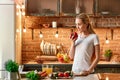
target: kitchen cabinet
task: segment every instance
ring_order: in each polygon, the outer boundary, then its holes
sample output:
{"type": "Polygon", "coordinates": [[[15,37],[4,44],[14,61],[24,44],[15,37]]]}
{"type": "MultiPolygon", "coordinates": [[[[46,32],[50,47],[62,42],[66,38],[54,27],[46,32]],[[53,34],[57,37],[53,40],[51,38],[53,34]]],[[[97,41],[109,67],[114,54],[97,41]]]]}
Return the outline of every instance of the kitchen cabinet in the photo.
{"type": "Polygon", "coordinates": [[[57,16],[59,11],[58,10],[58,0],[26,0],[25,3],[26,11],[26,15],[31,16],[31,15],[34,16],[57,16]]]}
{"type": "Polygon", "coordinates": [[[93,12],[93,0],[59,0],[61,1],[60,4],[60,12],[61,12],[63,16],[67,16],[72,15],[73,16],[77,14],[82,13],[93,14],[94,10],[93,12]]]}
{"type": "Polygon", "coordinates": [[[120,73],[120,69],[118,68],[120,68],[120,64],[98,64],[96,68],[95,67],[95,72],[98,73],[120,73]]]}
{"type": "Polygon", "coordinates": [[[93,0],[34,0],[36,1],[32,0],[26,0],[25,3],[26,11],[26,15],[28,16],[32,16],[30,15],[35,16],[74,16],[79,13],[84,13],[82,12],[89,14],[93,14],[94,10],[93,12],[93,0]]]}
{"type": "Polygon", "coordinates": [[[93,20],[95,21],[92,21],[96,24],[94,26],[97,28],[119,28],[120,26],[119,19],[120,19],[119,15],[120,17],[120,9],[119,11],[120,5],[119,7],[120,0],[94,0],[94,9],[93,7],[95,15],[93,20]]]}
{"type": "Polygon", "coordinates": [[[32,0],[27,0],[25,1],[26,9],[26,15],[42,16],[74,16],[79,13],[86,13],[92,15],[90,14],[95,14],[99,15],[98,14],[106,16],[107,15],[120,15],[120,9],[119,11],[120,5],[119,7],[120,0],[34,0],[36,1],[32,0]]]}
{"type": "Polygon", "coordinates": [[[120,5],[119,7],[120,0],[95,0],[95,2],[94,0],[95,4],[94,8],[95,6],[94,10],[95,8],[95,13],[100,14],[105,16],[108,15],[120,15],[120,9],[119,11],[120,5]]]}

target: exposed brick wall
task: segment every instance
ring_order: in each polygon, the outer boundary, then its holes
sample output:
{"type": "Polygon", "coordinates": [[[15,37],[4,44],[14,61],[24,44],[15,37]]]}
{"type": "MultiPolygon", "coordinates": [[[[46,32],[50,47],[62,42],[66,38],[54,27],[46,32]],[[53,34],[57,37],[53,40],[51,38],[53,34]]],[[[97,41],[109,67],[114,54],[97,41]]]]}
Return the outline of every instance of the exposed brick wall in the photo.
{"type": "MultiPolygon", "coordinates": [[[[45,17],[40,18],[38,17],[26,17],[25,20],[25,25],[27,28],[27,32],[25,33],[23,33],[22,40],[23,40],[22,43],[23,47],[22,45],[22,63],[26,63],[28,61],[34,60],[36,56],[41,54],[40,45],[41,41],[43,40],[47,42],[53,43],[59,45],[57,44],[62,44],[64,48],[64,49],[68,50],[70,47],[70,41],[69,37],[71,29],[72,28],[58,28],[59,36],[58,38],[54,38],[56,37],[54,36],[57,29],[49,28],[41,28],[43,27],[39,25],[45,23],[50,23],[50,25],[52,21],[56,21],[59,23],[57,24],[62,24],[61,27],[65,26],[66,25],[74,25],[74,18],[72,17],[68,18],[70,17],[67,17],[63,18],[65,17],[58,18],[60,17],[53,18],[55,17],[49,17],[51,18],[45,17]],[[34,38],[32,41],[32,30],[28,28],[31,28],[29,27],[33,28],[33,27],[38,29],[34,29],[34,38]],[[39,37],[39,33],[41,30],[43,34],[43,38],[41,38],[39,37]]],[[[96,33],[97,34],[98,34],[100,41],[101,57],[102,59],[102,54],[104,53],[105,49],[110,49],[112,50],[114,55],[119,54],[120,48],[120,42],[119,44],[120,38],[120,28],[112,28],[113,30],[113,34],[112,36],[111,29],[109,28],[94,28],[94,29],[96,33]],[[108,38],[110,41],[110,43],[109,44],[105,44],[106,31],[108,34],[108,38]]],[[[119,21],[118,22],[119,24],[119,21]]]]}

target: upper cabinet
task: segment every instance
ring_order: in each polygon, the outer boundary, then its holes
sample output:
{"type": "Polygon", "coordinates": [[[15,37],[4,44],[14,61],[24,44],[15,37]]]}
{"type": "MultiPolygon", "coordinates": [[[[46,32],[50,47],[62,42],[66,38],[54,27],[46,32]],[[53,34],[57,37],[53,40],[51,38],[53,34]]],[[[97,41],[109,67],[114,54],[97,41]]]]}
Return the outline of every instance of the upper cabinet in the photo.
{"type": "Polygon", "coordinates": [[[119,11],[120,7],[120,0],[95,0],[95,4],[94,9],[95,9],[95,13],[102,15],[120,15],[120,9],[119,11]]]}
{"type": "Polygon", "coordinates": [[[120,5],[119,7],[120,0],[27,0],[25,1],[26,7],[26,15],[42,16],[75,16],[77,14],[82,13],[86,13],[92,15],[90,14],[94,15],[92,14],[106,15],[104,16],[109,15],[119,15],[120,13],[120,9],[119,11],[120,5]]]}
{"type": "Polygon", "coordinates": [[[83,12],[89,14],[93,14],[93,0],[27,0],[25,1],[26,11],[26,15],[43,16],[75,16],[75,15],[83,12]]]}
{"type": "Polygon", "coordinates": [[[58,9],[59,11],[58,6],[58,0],[26,0],[25,3],[26,11],[26,15],[32,16],[30,15],[35,16],[55,16],[59,15],[59,13],[58,9]]]}
{"type": "Polygon", "coordinates": [[[60,13],[61,11],[62,15],[66,16],[64,15],[75,15],[81,13],[93,14],[93,0],[60,0],[60,13]]]}

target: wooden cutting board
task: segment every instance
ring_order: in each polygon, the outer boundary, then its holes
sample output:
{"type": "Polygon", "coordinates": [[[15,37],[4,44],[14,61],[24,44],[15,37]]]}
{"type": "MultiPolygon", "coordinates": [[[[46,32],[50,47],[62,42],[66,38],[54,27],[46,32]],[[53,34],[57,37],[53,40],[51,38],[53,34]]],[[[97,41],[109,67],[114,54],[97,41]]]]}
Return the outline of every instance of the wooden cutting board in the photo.
{"type": "Polygon", "coordinates": [[[41,60],[46,61],[57,61],[57,57],[55,56],[46,56],[42,55],[44,56],[40,56],[41,60]]]}
{"type": "Polygon", "coordinates": [[[120,73],[99,73],[97,74],[99,79],[100,80],[120,80],[120,73]]]}

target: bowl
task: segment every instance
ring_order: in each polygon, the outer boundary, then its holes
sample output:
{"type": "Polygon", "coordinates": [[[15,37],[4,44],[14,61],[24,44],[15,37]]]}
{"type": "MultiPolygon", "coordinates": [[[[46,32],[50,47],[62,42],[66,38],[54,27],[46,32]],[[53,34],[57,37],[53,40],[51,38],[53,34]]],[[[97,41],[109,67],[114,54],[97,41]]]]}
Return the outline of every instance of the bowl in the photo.
{"type": "Polygon", "coordinates": [[[104,12],[100,12],[105,15],[109,14],[109,12],[107,11],[102,11],[104,12]]]}
{"type": "Polygon", "coordinates": [[[45,28],[49,28],[50,26],[50,24],[43,24],[44,29],[45,28]]]}

